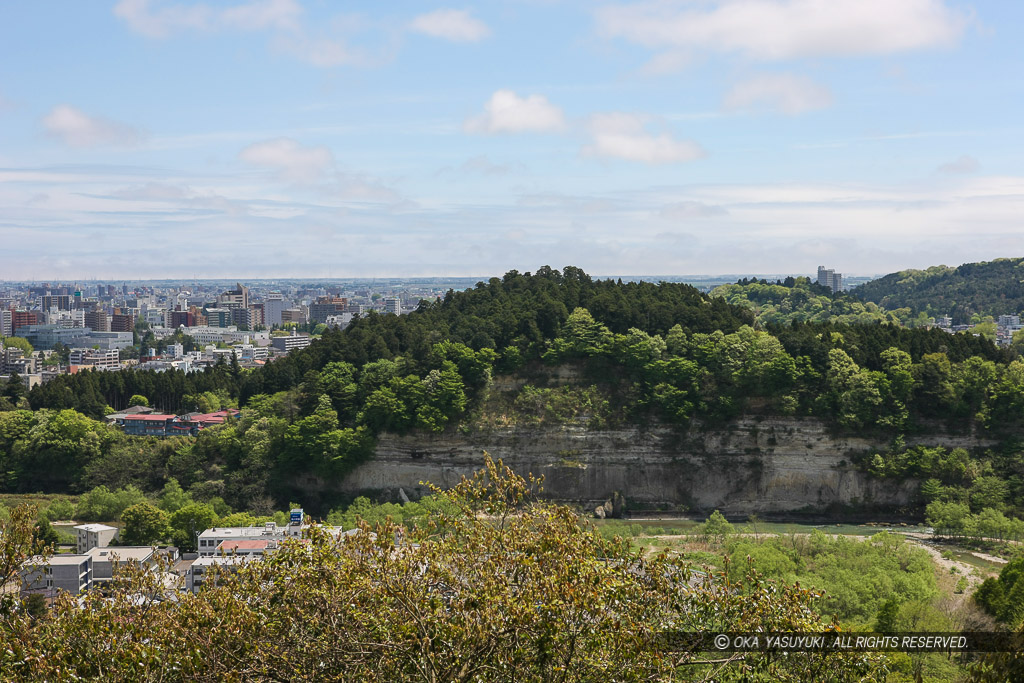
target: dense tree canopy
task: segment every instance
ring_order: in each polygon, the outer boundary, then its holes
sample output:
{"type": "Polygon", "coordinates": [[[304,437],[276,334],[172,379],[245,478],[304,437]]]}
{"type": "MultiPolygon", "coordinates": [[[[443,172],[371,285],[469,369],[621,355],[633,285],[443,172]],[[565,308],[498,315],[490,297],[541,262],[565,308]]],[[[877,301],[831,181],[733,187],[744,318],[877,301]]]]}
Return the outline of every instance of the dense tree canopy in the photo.
{"type": "Polygon", "coordinates": [[[979,322],[982,316],[1014,315],[1024,311],[1024,258],[1003,258],[989,262],[969,263],[958,267],[936,266],[923,270],[907,270],[890,274],[857,287],[852,293],[862,301],[874,303],[886,309],[906,308],[915,314],[922,313],[928,316],[952,316],[954,324],[968,324],[979,322]]]}

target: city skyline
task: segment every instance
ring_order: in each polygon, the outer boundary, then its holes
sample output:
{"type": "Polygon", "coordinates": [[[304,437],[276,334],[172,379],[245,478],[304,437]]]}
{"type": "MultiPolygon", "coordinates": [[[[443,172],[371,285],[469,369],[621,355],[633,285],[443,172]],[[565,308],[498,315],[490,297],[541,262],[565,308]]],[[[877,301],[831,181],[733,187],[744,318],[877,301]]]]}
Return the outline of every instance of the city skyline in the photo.
{"type": "Polygon", "coordinates": [[[0,7],[0,234],[5,257],[0,280],[80,280],[482,277],[575,264],[591,274],[808,273],[821,262],[845,274],[863,275],[1024,255],[1018,217],[1024,212],[1019,35],[1024,9],[1014,3],[902,0],[836,3],[819,0],[740,0],[588,3],[573,0],[462,4],[411,2],[338,5],[310,0],[237,0],[229,2],[124,0],[53,7],[21,3],[0,7]]]}

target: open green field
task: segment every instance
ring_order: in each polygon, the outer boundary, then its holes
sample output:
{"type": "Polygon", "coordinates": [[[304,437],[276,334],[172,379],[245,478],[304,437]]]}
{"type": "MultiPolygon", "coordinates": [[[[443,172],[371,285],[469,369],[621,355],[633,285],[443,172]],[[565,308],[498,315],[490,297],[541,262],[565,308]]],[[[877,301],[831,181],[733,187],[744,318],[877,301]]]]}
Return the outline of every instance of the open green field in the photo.
{"type": "Polygon", "coordinates": [[[30,494],[16,494],[4,493],[0,495],[0,506],[11,508],[24,504],[31,504],[36,506],[40,510],[45,509],[53,499],[67,499],[76,505],[78,501],[78,496],[73,495],[51,494],[34,493],[30,494]]]}
{"type": "MultiPolygon", "coordinates": [[[[927,533],[931,530],[923,525],[887,525],[782,523],[761,521],[754,523],[747,522],[734,524],[736,531],[742,533],[790,534],[795,533],[808,533],[817,528],[825,533],[843,535],[870,536],[885,530],[898,533],[927,533]]],[[[640,531],[628,535],[666,535],[699,533],[703,522],[689,519],[617,519],[613,520],[592,520],[599,528],[610,526],[616,528],[624,526],[640,531]]]]}

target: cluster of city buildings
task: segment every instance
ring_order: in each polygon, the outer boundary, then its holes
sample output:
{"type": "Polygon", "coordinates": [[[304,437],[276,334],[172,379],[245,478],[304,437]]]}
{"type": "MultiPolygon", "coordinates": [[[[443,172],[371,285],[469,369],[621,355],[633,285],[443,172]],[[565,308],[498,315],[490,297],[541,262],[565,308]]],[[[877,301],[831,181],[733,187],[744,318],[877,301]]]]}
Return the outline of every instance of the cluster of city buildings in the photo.
{"type": "Polygon", "coordinates": [[[110,370],[128,369],[200,371],[232,356],[244,367],[258,367],[274,357],[310,345],[310,330],[320,324],[344,329],[355,317],[370,311],[399,314],[412,310],[422,298],[436,298],[442,291],[430,287],[408,288],[403,284],[389,281],[380,293],[364,285],[330,287],[260,283],[251,288],[240,283],[226,289],[218,283],[204,284],[197,282],[190,286],[117,285],[7,284],[0,287],[0,337],[24,337],[35,350],[31,353],[0,345],[0,382],[16,374],[29,389],[62,373],[74,373],[85,369],[110,370]],[[188,338],[185,344],[172,342],[188,338]]]}
{"type": "MultiPolygon", "coordinates": [[[[1000,315],[996,320],[996,343],[1001,346],[1008,346],[1012,343],[1014,333],[1024,329],[1019,315],[1000,315]]],[[[935,317],[935,327],[949,333],[970,332],[975,326],[967,324],[954,325],[951,317],[947,316],[935,317]]]]}
{"type": "MultiPolygon", "coordinates": [[[[288,525],[280,526],[272,522],[253,527],[215,527],[197,533],[197,552],[179,554],[178,549],[171,547],[115,545],[120,531],[117,527],[100,524],[86,524],[75,526],[76,548],[74,553],[56,553],[47,558],[37,557],[27,562],[21,572],[21,590],[23,594],[37,593],[52,599],[59,590],[77,596],[93,588],[101,588],[113,578],[115,567],[130,562],[154,569],[161,557],[166,558],[163,566],[169,570],[165,579],[168,597],[179,591],[197,592],[209,583],[213,568],[232,571],[247,562],[258,561],[280,549],[285,542],[308,544],[310,526],[302,509],[292,509],[288,525]]],[[[358,528],[344,531],[341,527],[319,526],[323,531],[338,540],[358,532],[358,528]]]]}

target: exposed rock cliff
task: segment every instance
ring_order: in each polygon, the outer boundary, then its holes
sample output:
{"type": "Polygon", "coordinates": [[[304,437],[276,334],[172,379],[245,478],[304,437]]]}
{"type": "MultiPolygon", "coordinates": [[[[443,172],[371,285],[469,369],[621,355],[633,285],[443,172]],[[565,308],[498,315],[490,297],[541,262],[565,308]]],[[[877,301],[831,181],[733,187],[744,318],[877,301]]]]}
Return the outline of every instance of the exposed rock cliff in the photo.
{"type": "MultiPolygon", "coordinates": [[[[502,428],[474,434],[417,435],[405,437],[381,436],[375,459],[359,467],[337,486],[347,493],[366,492],[397,500],[399,487],[418,496],[427,492],[422,480],[447,488],[480,467],[485,450],[521,474],[545,475],[544,492],[553,499],[586,505],[590,509],[620,490],[631,507],[681,509],[703,512],[718,509],[730,515],[836,511],[847,505],[879,510],[897,508],[912,502],[917,490],[917,481],[891,482],[872,478],[849,463],[851,454],[886,448],[887,443],[862,436],[833,436],[822,421],[806,418],[741,418],[722,428],[703,430],[699,424],[684,433],[669,428],[596,430],[580,426],[502,428]]],[[[973,447],[987,444],[969,436],[938,434],[907,440],[909,445],[917,444],[973,447]]]]}

